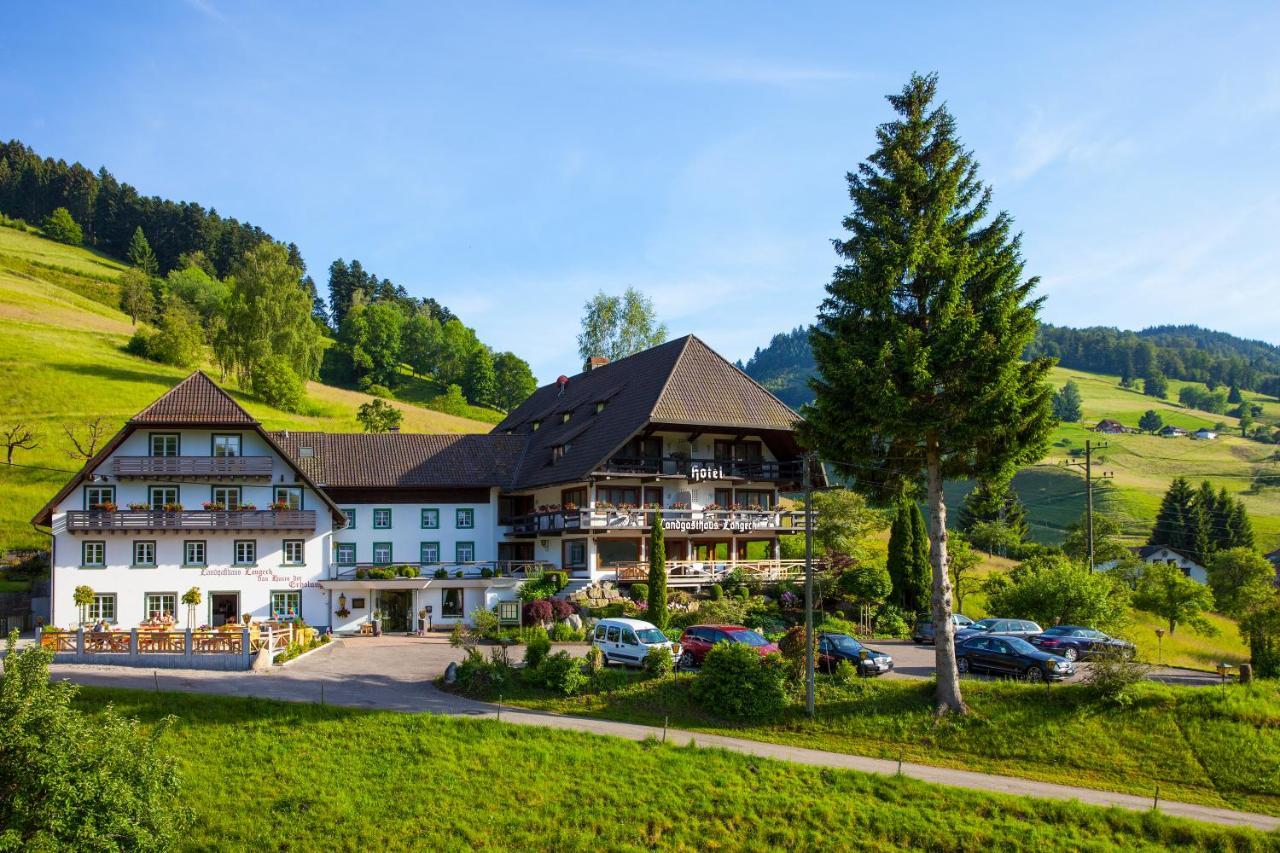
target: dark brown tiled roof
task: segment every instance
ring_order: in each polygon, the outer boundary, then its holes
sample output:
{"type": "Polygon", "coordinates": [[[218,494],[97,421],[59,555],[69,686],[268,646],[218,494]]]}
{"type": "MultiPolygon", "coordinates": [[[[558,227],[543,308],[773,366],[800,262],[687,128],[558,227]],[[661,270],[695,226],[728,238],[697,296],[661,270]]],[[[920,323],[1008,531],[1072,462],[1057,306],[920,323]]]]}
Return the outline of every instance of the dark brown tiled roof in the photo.
{"type": "Polygon", "coordinates": [[[359,434],[288,431],[270,433],[288,456],[310,477],[323,487],[443,487],[510,486],[526,443],[525,437],[488,434],[411,434],[403,433],[359,434]],[[303,455],[308,447],[311,455],[303,455]]]}
{"type": "Polygon", "coordinates": [[[196,424],[231,424],[252,425],[258,422],[201,371],[196,371],[172,388],[144,410],[131,419],[131,423],[196,424]]]}
{"type": "Polygon", "coordinates": [[[684,426],[724,427],[729,430],[792,432],[799,416],[696,337],[689,335],[571,377],[563,388],[554,383],[538,389],[494,429],[495,434],[509,431],[530,441],[515,482],[519,488],[582,480],[636,433],[650,423],[684,426]],[[553,465],[552,447],[570,445],[553,465]],[[598,402],[605,402],[604,411],[596,412],[598,402]],[[565,412],[571,414],[568,423],[562,419],[565,412]]]}

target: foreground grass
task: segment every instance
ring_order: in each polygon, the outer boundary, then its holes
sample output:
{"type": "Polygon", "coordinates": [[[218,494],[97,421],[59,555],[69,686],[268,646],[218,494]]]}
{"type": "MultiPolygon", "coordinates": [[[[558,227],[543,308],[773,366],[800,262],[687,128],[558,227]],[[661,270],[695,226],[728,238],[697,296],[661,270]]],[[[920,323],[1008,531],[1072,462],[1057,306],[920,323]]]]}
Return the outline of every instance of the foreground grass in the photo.
{"type": "Polygon", "coordinates": [[[148,725],[172,713],[175,723],[162,740],[177,756],[184,781],[184,797],[197,816],[185,849],[471,849],[812,849],[941,850],[996,849],[1154,850],[1178,847],[1225,850],[1274,850],[1280,839],[1254,832],[1196,824],[1160,816],[948,789],[909,780],[806,767],[712,750],[676,747],[494,723],[201,695],[83,688],[78,704],[88,711],[108,701],[148,725]]]}
{"type": "Polygon", "coordinates": [[[616,691],[565,698],[527,687],[507,685],[503,700],[533,709],[660,726],[666,716],[673,727],[846,753],[1003,774],[1152,797],[1158,784],[1163,798],[1280,815],[1280,690],[1273,681],[1229,688],[1225,701],[1217,690],[1145,683],[1135,688],[1133,705],[1125,707],[1097,702],[1083,685],[1036,687],[1015,683],[966,680],[963,693],[973,712],[968,717],[934,720],[931,682],[901,679],[857,682],[844,687],[820,678],[816,720],[807,719],[798,703],[779,719],[761,723],[724,722],[702,711],[689,698],[690,675],[655,682],[636,676],[616,691]]]}

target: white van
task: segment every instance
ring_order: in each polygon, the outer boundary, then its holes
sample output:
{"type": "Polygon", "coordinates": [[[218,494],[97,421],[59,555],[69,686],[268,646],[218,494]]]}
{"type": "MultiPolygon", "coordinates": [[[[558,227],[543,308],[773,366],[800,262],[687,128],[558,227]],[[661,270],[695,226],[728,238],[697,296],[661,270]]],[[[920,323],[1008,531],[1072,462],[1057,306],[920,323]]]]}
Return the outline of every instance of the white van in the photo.
{"type": "Polygon", "coordinates": [[[633,666],[644,666],[645,659],[650,649],[660,647],[668,648],[674,660],[678,660],[681,653],[680,644],[671,641],[653,624],[640,620],[625,618],[606,618],[599,621],[593,630],[592,644],[601,650],[606,664],[617,663],[633,666]]]}

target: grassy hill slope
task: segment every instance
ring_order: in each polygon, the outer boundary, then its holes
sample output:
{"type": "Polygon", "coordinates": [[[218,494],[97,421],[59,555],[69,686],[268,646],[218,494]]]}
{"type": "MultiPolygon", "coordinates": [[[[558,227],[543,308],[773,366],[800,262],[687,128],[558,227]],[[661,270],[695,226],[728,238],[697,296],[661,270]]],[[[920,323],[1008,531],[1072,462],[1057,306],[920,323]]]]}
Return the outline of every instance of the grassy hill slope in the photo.
{"type": "MultiPolygon", "coordinates": [[[[1095,455],[1095,473],[1110,472],[1115,476],[1095,486],[1096,508],[1115,517],[1134,541],[1146,540],[1163,493],[1176,476],[1185,476],[1195,485],[1206,479],[1242,499],[1252,518],[1259,546],[1266,550],[1280,546],[1280,488],[1254,489],[1253,480],[1257,470],[1280,463],[1269,461],[1278,448],[1239,437],[1236,418],[1188,409],[1168,400],[1159,400],[1120,387],[1119,378],[1055,367],[1050,380],[1057,388],[1073,379],[1082,392],[1084,417],[1081,423],[1059,425],[1048,456],[1038,464],[1022,470],[1014,479],[1014,486],[1027,506],[1035,540],[1059,543],[1067,526],[1079,519],[1085,508],[1083,471],[1063,464],[1078,459],[1087,439],[1107,447],[1095,455]],[[1230,432],[1213,441],[1198,441],[1187,438],[1164,438],[1143,434],[1101,435],[1091,430],[1101,418],[1112,418],[1136,429],[1138,418],[1149,409],[1157,410],[1165,422],[1192,430],[1224,424],[1230,432]]],[[[1263,405],[1263,420],[1280,419],[1280,405],[1272,399],[1246,393],[1246,397],[1263,405]]],[[[970,483],[953,483],[947,490],[954,507],[972,487],[970,483]]],[[[1170,395],[1175,397],[1182,386],[1196,383],[1170,382],[1170,395]]]]}
{"type": "MultiPolygon", "coordinates": [[[[130,417],[184,377],[188,371],[158,364],[124,353],[123,347],[134,330],[128,318],[114,307],[119,297],[115,280],[124,268],[118,262],[86,249],[57,244],[30,233],[0,227],[0,377],[0,426],[23,421],[40,433],[40,448],[15,453],[14,466],[0,465],[0,548],[46,546],[48,538],[33,530],[27,521],[82,463],[68,456],[71,446],[62,425],[80,425],[98,416],[104,417],[109,436],[130,417]]],[[[269,429],[360,431],[354,410],[370,396],[313,382],[308,384],[309,406],[305,414],[286,413],[272,408],[229,385],[228,391],[269,429]]],[[[402,429],[407,432],[487,432],[492,425],[404,403],[395,403],[405,414],[402,429]]]]}

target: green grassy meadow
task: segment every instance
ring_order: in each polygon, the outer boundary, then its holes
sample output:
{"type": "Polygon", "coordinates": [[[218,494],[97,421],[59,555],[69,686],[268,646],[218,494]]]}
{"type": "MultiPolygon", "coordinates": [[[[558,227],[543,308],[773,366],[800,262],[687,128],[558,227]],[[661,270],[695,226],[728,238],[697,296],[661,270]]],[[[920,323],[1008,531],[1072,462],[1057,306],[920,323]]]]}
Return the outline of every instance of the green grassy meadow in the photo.
{"type": "MultiPolygon", "coordinates": [[[[40,434],[38,449],[15,451],[14,466],[0,466],[0,548],[45,547],[48,539],[30,526],[29,519],[83,463],[69,456],[71,444],[63,431],[63,425],[81,425],[98,416],[104,417],[108,438],[129,418],[186,376],[189,371],[152,362],[124,353],[123,348],[134,330],[128,317],[113,307],[118,297],[114,280],[124,267],[86,249],[57,244],[28,233],[0,227],[0,330],[5,344],[0,353],[0,424],[25,422],[40,434]]],[[[274,410],[229,384],[228,391],[269,429],[361,431],[354,412],[370,396],[313,382],[308,384],[309,405],[304,415],[274,410]]],[[[492,425],[401,402],[405,432],[487,432],[492,425]]]]}
{"type": "Polygon", "coordinates": [[[517,683],[503,686],[504,701],[538,710],[660,726],[666,716],[673,727],[832,751],[1011,775],[1052,782],[1150,796],[1158,784],[1163,798],[1280,815],[1280,689],[1273,681],[1229,688],[1224,699],[1216,689],[1177,687],[1148,681],[1135,687],[1133,704],[1123,707],[1096,699],[1085,685],[1032,686],[1023,683],[964,680],[964,696],[972,711],[968,717],[934,718],[933,681],[910,679],[861,680],[842,686],[824,676],[819,678],[816,719],[809,721],[799,700],[778,719],[762,722],[723,721],[703,711],[690,699],[689,688],[695,676],[682,675],[655,681],[636,675],[610,691],[567,697],[517,683]]]}
{"type": "Polygon", "coordinates": [[[182,849],[361,850],[477,849],[644,850],[874,849],[879,850],[1162,850],[1166,849],[1265,850],[1280,844],[1276,836],[1189,822],[1157,815],[962,791],[904,779],[814,768],[722,752],[496,723],[203,695],[83,688],[76,704],[89,712],[107,702],[148,726],[171,714],[175,723],[160,739],[175,754],[183,780],[183,798],[196,817],[182,849]]]}
{"type": "MultiPolygon", "coordinates": [[[[1236,418],[1183,408],[1171,400],[1158,400],[1120,387],[1119,378],[1054,367],[1049,381],[1057,388],[1074,379],[1082,392],[1084,417],[1081,423],[1061,424],[1055,432],[1049,453],[1043,460],[1018,472],[1012,483],[1027,507],[1032,539],[1049,544],[1061,543],[1067,527],[1081,518],[1086,506],[1084,475],[1080,469],[1066,466],[1066,462],[1079,461],[1087,439],[1106,448],[1095,454],[1095,474],[1108,472],[1114,476],[1095,485],[1095,507],[1117,519],[1132,543],[1146,542],[1162,495],[1176,476],[1185,476],[1195,485],[1206,479],[1242,499],[1252,519],[1260,550],[1267,551],[1280,547],[1280,489],[1253,489],[1254,474],[1263,467],[1280,464],[1270,460],[1278,448],[1239,437],[1236,418]],[[1141,434],[1103,435],[1091,430],[1102,418],[1113,418],[1132,428],[1149,408],[1158,411],[1166,423],[1192,430],[1224,423],[1229,431],[1212,442],[1141,434]]],[[[1280,421],[1280,402],[1252,394],[1244,395],[1264,406],[1262,419],[1280,421]]],[[[948,483],[947,499],[954,511],[972,487],[971,483],[948,483]]],[[[1175,398],[1181,387],[1192,383],[1170,381],[1170,396],[1175,398]]]]}

